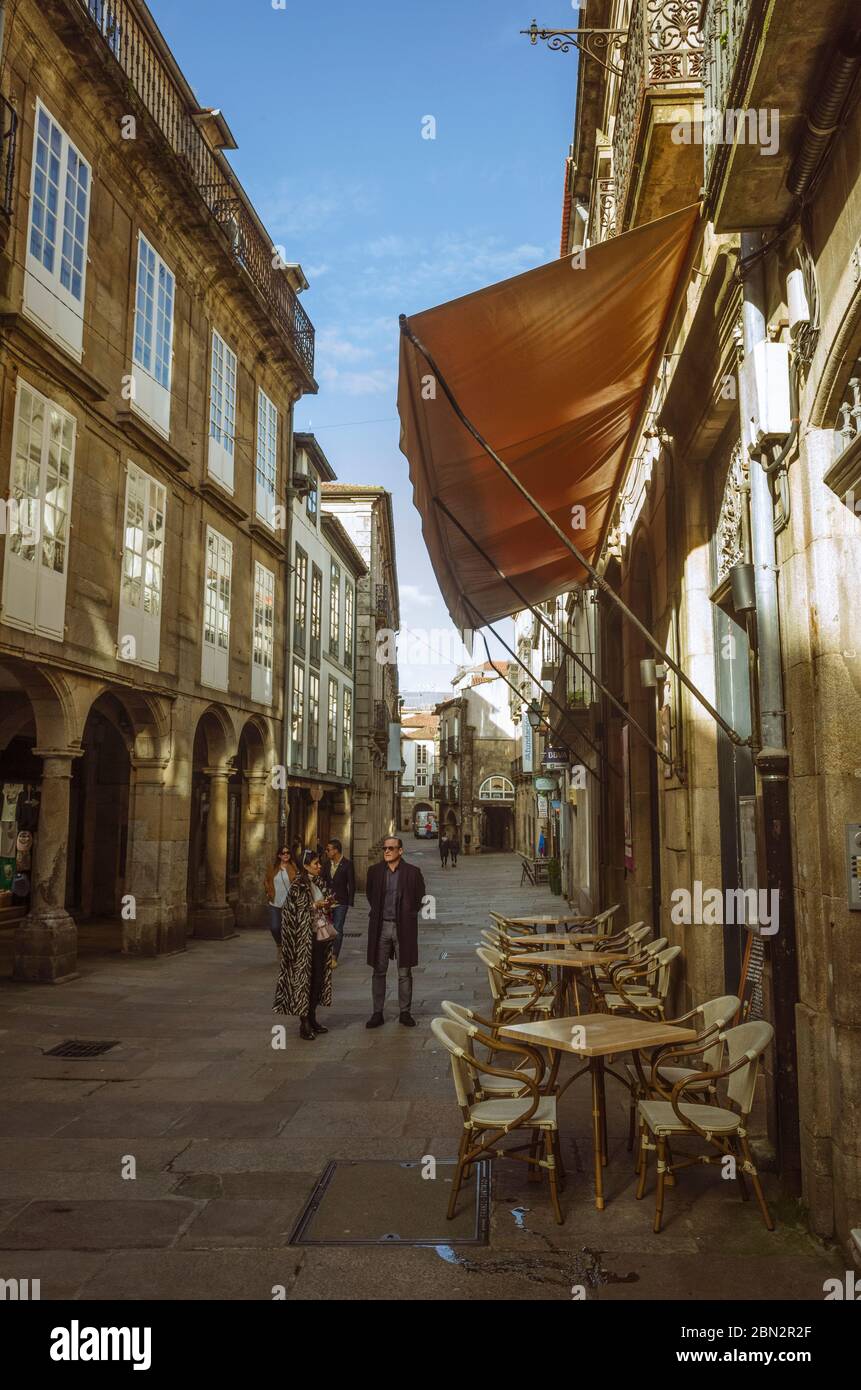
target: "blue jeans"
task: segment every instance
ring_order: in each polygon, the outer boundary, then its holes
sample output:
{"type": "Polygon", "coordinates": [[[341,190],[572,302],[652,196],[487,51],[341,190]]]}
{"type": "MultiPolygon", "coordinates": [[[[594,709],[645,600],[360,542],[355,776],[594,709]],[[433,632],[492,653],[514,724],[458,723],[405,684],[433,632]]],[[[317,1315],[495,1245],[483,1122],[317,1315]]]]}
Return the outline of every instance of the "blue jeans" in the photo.
{"type": "Polygon", "coordinates": [[[269,916],[269,929],[277,945],[281,945],[281,930],[282,908],[269,904],[267,908],[269,916]]]}
{"type": "Polygon", "coordinates": [[[344,928],[346,917],[350,907],[346,904],[338,904],[332,910],[332,923],[338,934],[337,938],[334,942],[332,948],[336,960],[339,956],[343,944],[344,934],[344,928]]]}

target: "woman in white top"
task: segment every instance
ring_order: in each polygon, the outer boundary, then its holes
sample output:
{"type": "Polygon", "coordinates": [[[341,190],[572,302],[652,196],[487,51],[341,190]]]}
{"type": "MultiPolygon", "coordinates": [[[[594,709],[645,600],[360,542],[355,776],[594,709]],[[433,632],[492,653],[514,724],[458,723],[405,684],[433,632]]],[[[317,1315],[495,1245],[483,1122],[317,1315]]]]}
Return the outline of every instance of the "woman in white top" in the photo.
{"type": "Polygon", "coordinates": [[[269,914],[269,927],[279,953],[281,948],[281,930],[282,912],[291,883],[296,876],[297,868],[288,849],[284,848],[276,856],[273,866],[267,870],[265,885],[269,914]]]}

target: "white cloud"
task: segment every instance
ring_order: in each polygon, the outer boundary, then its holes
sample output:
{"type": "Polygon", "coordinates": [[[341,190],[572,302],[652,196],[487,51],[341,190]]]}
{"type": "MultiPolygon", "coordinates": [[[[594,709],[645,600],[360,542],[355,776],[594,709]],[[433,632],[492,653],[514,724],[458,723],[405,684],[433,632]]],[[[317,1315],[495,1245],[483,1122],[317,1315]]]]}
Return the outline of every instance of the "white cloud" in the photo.
{"type": "Polygon", "coordinates": [[[434,602],[434,596],[416,585],[410,584],[400,584],[399,589],[399,594],[402,601],[419,606],[431,606],[434,602]]]}

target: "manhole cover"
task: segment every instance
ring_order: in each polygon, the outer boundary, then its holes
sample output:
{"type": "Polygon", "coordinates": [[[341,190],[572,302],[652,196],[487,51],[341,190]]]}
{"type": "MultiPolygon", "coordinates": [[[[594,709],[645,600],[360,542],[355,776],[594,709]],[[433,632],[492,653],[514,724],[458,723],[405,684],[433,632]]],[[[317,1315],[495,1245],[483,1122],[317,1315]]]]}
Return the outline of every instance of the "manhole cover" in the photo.
{"type": "Polygon", "coordinates": [[[42,1055],[77,1059],[94,1057],[102,1054],[119,1045],[118,1041],[96,1041],[66,1040],[42,1055]]]}
{"type": "Polygon", "coordinates": [[[484,1245],[488,1243],[491,1187],[491,1164],[487,1159],[476,1164],[459,1194],[456,1216],[449,1222],[446,1214],[457,1164],[452,1160],[433,1161],[434,1176],[424,1176],[429,1170],[428,1159],[410,1160],[339,1160],[330,1162],[316,1186],[290,1238],[290,1245],[370,1245],[431,1246],[484,1245]]]}

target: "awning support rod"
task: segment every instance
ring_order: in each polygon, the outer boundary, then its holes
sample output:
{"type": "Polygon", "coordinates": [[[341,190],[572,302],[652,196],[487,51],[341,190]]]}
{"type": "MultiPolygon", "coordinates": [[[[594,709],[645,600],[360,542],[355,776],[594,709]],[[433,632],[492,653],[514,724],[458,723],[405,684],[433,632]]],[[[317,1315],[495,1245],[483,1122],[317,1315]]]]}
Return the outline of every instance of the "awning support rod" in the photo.
{"type": "Polygon", "coordinates": [[[532,613],[542,626],[577,664],[646,743],[668,766],[672,766],[672,760],[652,740],[645,729],[631,715],[624,705],[594,674],[586,662],[558,635],[540,610],[530,603],[510,578],[505,575],[483,548],[469,533],[439,498],[434,497],[433,501],[452,522],[494,571],[512,591],[516,598],[532,613]]]}
{"type": "Polygon", "coordinates": [[[591,577],[597,586],[620,610],[648,642],[662,662],[669,667],[736,746],[748,746],[751,738],[744,738],[732,728],[633,612],[581,552],[493,449],[464,414],[433,357],[417,337],[409,325],[406,315],[401,314],[399,319],[401,331],[424,358],[442,389],[457,417],[483,450],[591,577]]]}
{"type": "MultiPolygon", "coordinates": [[[[602,762],[610,766],[617,775],[622,776],[613,765],[609,764],[601,749],[593,743],[580,731],[574,729],[575,733],[584,738],[602,762]]],[[[490,665],[496,669],[498,664],[493,661],[485,632],[481,630],[481,635],[490,665]]],[[[517,695],[518,699],[522,700],[522,692],[501,672],[497,672],[512,691],[517,695]]],[[[511,648],[494,632],[496,637],[510,654],[514,655],[511,648]]],[[[598,773],[594,772],[584,761],[583,766],[599,781],[598,773]]],[[[542,690],[542,694],[548,693],[542,690]]],[[[515,655],[515,660],[519,659],[515,655]]],[[[536,678],[530,674],[531,678],[536,678]]]]}
{"type": "MultiPolygon", "coordinates": [[[[525,672],[533,683],[563,715],[567,717],[568,711],[564,709],[551,693],[546,691],[529,668],[469,599],[464,596],[466,602],[480,621],[480,626],[488,629],[525,672]]],[[[576,730],[577,734],[594,750],[599,758],[603,756],[601,751],[581,730],[576,730]]],[[[594,778],[600,781],[599,775],[584,762],[584,765],[594,778]]],[[[488,647],[488,659],[493,663],[488,647]]]]}

